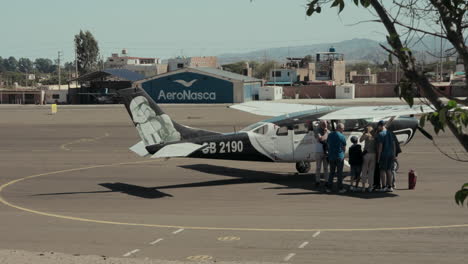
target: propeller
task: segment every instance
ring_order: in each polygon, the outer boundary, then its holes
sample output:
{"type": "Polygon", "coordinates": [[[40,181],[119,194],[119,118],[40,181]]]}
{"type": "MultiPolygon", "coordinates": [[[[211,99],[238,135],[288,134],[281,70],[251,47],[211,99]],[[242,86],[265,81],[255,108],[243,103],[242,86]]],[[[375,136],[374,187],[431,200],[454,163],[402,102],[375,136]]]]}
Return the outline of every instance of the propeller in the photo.
{"type": "Polygon", "coordinates": [[[433,139],[432,135],[428,134],[430,133],[428,132],[421,127],[422,126],[417,126],[417,129],[427,138],[432,141],[433,139]]]}

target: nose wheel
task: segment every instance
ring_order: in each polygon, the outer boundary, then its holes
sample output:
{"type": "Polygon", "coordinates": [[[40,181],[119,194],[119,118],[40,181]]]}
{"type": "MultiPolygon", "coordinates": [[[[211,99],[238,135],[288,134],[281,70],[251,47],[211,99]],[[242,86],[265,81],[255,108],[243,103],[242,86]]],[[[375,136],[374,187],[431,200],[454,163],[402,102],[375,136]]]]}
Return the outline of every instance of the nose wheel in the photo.
{"type": "Polygon", "coordinates": [[[301,161],[296,163],[296,170],[300,173],[305,173],[309,172],[311,167],[310,162],[305,161],[301,161]]]}

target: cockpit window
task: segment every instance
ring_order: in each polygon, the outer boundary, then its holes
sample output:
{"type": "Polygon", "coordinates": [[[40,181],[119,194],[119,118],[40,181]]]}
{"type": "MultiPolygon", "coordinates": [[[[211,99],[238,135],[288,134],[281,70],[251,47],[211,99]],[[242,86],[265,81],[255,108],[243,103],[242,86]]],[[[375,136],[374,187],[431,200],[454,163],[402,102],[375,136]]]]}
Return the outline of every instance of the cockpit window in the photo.
{"type": "Polygon", "coordinates": [[[304,134],[308,133],[309,129],[309,127],[307,123],[302,123],[300,124],[295,124],[294,127],[294,134],[298,135],[299,134],[304,134]]]}
{"type": "Polygon", "coordinates": [[[252,124],[242,129],[241,131],[251,131],[263,125],[264,124],[266,123],[262,122],[258,122],[253,124],[252,124]]]}
{"type": "Polygon", "coordinates": [[[280,136],[284,136],[288,135],[288,130],[287,126],[281,126],[283,127],[279,127],[277,131],[277,135],[280,136]]]}
{"type": "Polygon", "coordinates": [[[253,132],[259,134],[265,135],[268,131],[268,125],[263,125],[265,126],[262,126],[254,130],[253,132]]]}

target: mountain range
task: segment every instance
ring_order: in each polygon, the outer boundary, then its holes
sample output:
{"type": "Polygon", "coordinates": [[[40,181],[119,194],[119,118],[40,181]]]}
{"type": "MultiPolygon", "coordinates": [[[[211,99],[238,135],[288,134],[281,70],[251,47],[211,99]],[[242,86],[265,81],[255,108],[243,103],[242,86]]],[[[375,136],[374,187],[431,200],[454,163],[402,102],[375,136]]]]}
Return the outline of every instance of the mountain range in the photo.
{"type": "MultiPolygon", "coordinates": [[[[218,55],[218,59],[221,64],[226,64],[241,61],[245,61],[254,60],[259,61],[268,60],[285,61],[287,57],[303,57],[307,55],[313,55],[319,52],[324,52],[328,51],[330,47],[334,47],[336,52],[343,53],[346,61],[353,62],[366,61],[376,63],[383,63],[388,57],[388,53],[379,45],[386,43],[364,38],[356,38],[354,39],[331,43],[325,43],[285,47],[279,47],[266,49],[262,49],[243,53],[228,53],[218,55]]],[[[436,40],[432,37],[427,37],[411,47],[417,59],[422,59],[427,62],[438,60],[428,53],[439,53],[440,47],[440,39],[436,40]]],[[[444,51],[450,46],[445,40],[442,45],[444,51]]]]}

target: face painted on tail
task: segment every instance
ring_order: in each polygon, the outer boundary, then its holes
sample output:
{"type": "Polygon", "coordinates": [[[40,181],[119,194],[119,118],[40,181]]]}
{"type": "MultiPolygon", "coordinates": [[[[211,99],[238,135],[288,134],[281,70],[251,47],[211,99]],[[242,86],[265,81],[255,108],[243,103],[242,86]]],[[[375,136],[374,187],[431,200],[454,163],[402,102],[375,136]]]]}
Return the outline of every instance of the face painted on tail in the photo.
{"type": "Polygon", "coordinates": [[[156,113],[150,106],[148,100],[142,96],[133,97],[129,107],[134,122],[140,136],[146,145],[152,145],[167,142],[179,141],[181,138],[180,134],[175,128],[170,118],[166,114],[158,115],[156,113]]]}

